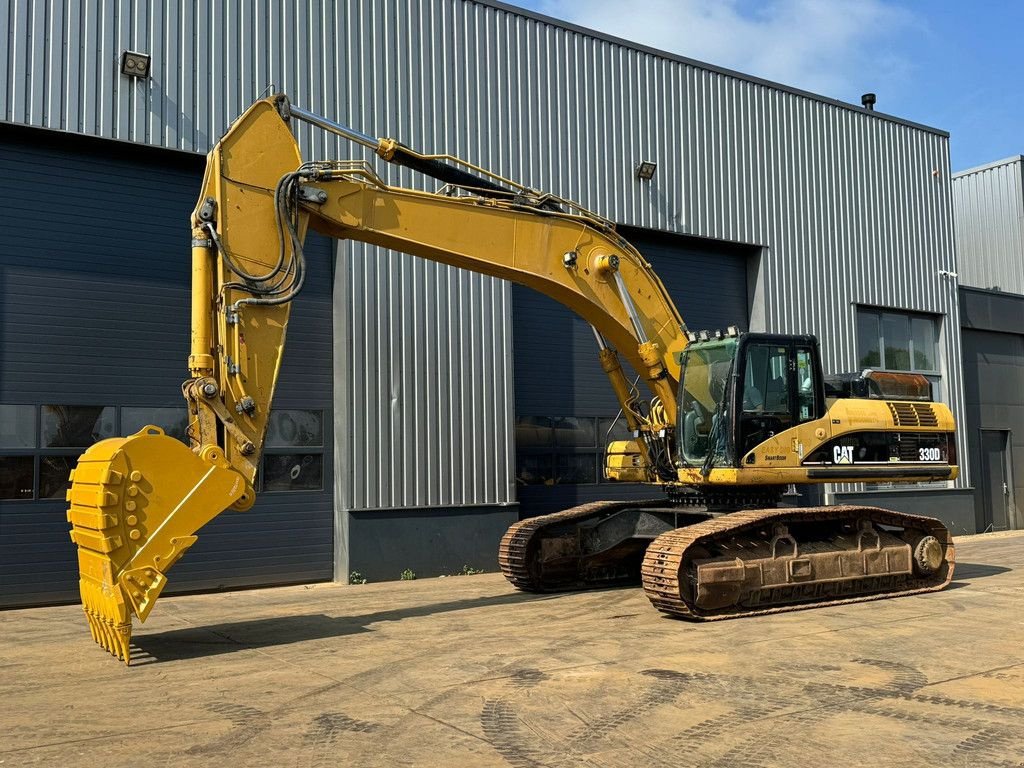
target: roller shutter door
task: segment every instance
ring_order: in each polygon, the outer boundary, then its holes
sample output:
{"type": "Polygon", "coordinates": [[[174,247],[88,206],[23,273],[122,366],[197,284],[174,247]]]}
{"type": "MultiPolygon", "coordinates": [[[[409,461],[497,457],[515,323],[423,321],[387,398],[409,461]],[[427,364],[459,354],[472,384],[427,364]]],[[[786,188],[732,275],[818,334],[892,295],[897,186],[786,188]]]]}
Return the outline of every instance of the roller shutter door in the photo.
{"type": "MultiPolygon", "coordinates": [[[[595,340],[588,324],[554,301],[531,290],[513,286],[514,372],[517,424],[517,456],[516,479],[522,516],[540,514],[599,499],[642,498],[659,495],[657,490],[641,485],[600,482],[600,470],[607,429],[619,408],[598,359],[595,340]]],[[[748,328],[747,267],[752,248],[625,228],[622,232],[652,264],[690,329],[738,327],[748,328]]]]}
{"type": "Polygon", "coordinates": [[[1024,521],[1024,422],[1024,336],[1010,333],[963,328],[962,335],[965,394],[966,424],[958,427],[968,433],[968,458],[963,463],[969,462],[974,489],[978,531],[1019,528],[1024,521]],[[1007,479],[1007,499],[998,487],[1004,479],[984,454],[984,432],[1006,431],[1009,435],[1008,455],[1004,458],[1011,464],[1007,479]],[[999,510],[1008,502],[1016,502],[1008,511],[999,510]]]}
{"type": "MultiPolygon", "coordinates": [[[[58,476],[61,463],[77,451],[41,448],[40,431],[69,406],[106,407],[92,431],[102,437],[122,432],[151,408],[182,409],[180,383],[186,375],[189,331],[189,234],[187,223],[202,178],[203,158],[4,125],[0,131],[0,202],[5,212],[5,245],[0,254],[0,402],[7,415],[33,413],[36,424],[21,430],[22,439],[34,430],[34,446],[19,446],[11,423],[0,456],[8,471],[7,496],[12,495],[11,468],[31,466],[31,475],[16,487],[36,498],[0,500],[0,606],[25,605],[77,599],[77,567],[74,546],[69,539],[62,488],[39,485],[58,476]]],[[[332,438],[332,243],[311,234],[307,244],[308,281],[293,310],[275,408],[311,410],[323,417],[322,446],[278,450],[277,466],[301,453],[306,478],[322,465],[321,490],[265,492],[247,513],[225,512],[200,532],[198,541],[169,575],[169,592],[331,579],[333,567],[332,438]]]]}

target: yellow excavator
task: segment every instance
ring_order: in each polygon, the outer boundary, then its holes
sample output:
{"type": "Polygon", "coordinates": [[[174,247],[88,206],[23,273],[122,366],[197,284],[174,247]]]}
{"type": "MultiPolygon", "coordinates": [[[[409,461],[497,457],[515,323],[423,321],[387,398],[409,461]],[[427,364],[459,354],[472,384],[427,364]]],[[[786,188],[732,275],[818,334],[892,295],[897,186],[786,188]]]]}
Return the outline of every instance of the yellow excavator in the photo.
{"type": "Polygon", "coordinates": [[[78,552],[81,598],[94,640],[129,663],[132,613],[144,622],[164,589],[171,568],[196,541],[198,529],[223,511],[251,508],[291,306],[306,280],[302,243],[308,227],[335,238],[357,240],[520,283],[561,302],[592,325],[599,355],[632,436],[607,448],[605,474],[609,480],[648,483],[662,490],[653,501],[600,502],[518,522],[503,537],[499,550],[500,569],[517,588],[536,591],[569,590],[641,581],[654,606],[672,616],[715,619],[938,590],[951,580],[955,553],[949,532],[938,520],[867,507],[780,508],[782,492],[793,483],[941,481],[957,477],[954,422],[948,407],[931,400],[930,383],[920,375],[870,371],[825,378],[814,336],[689,330],[650,265],[607,221],[569,201],[525,187],[450,156],[421,154],[392,139],[377,139],[291,105],[283,94],[258,101],[239,117],[210,153],[199,201],[192,215],[192,293],[190,377],[182,384],[190,419],[191,449],[152,425],[131,436],[104,440],[87,449],[72,472],[67,516],[78,552]],[[290,126],[301,120],[368,147],[385,160],[428,175],[442,184],[434,193],[388,186],[365,161],[303,162],[290,126]],[[641,377],[650,391],[646,400],[635,385],[641,377]],[[632,383],[620,356],[640,375],[632,383]]]}

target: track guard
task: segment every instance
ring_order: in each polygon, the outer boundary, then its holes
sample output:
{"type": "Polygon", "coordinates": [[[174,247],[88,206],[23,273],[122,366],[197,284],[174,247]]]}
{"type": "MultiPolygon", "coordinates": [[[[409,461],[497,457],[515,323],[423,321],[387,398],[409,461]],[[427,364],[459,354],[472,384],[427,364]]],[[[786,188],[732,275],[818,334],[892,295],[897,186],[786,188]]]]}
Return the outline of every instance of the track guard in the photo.
{"type": "Polygon", "coordinates": [[[702,621],[772,613],[938,591],[950,584],[955,566],[955,548],[948,528],[934,518],[869,507],[839,506],[815,508],[744,510],[663,534],[648,547],[641,570],[644,589],[655,608],[671,616],[702,621]]]}
{"type": "Polygon", "coordinates": [[[131,437],[106,439],[87,449],[72,472],[67,519],[72,526],[71,537],[78,547],[81,599],[94,640],[126,663],[130,663],[131,613],[145,621],[167,583],[166,573],[197,540],[195,532],[227,507],[245,508],[253,501],[253,490],[243,477],[229,467],[219,448],[206,448],[200,457],[157,427],[149,425],[131,437]]]}

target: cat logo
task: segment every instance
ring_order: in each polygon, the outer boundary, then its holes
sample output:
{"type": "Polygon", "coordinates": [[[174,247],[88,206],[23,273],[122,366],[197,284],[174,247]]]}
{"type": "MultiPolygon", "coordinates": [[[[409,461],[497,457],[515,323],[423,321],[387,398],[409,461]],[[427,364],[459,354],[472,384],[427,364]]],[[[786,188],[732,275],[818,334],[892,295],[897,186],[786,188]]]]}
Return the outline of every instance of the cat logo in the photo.
{"type": "Polygon", "coordinates": [[[834,462],[837,464],[852,464],[854,460],[854,446],[834,446],[833,452],[834,454],[834,462]]]}

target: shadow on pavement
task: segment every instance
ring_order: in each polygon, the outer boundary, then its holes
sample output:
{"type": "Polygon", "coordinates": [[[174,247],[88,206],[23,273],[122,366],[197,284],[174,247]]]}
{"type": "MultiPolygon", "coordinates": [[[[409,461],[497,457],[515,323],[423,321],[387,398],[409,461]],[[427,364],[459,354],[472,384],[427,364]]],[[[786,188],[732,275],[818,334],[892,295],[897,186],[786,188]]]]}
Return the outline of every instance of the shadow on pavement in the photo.
{"type": "Polygon", "coordinates": [[[429,604],[351,616],[330,616],[323,614],[286,615],[252,620],[183,628],[157,634],[132,637],[132,666],[211,656],[250,649],[286,645],[299,642],[367,632],[370,624],[468,609],[557,598],[555,594],[514,593],[429,604]]]}
{"type": "Polygon", "coordinates": [[[946,589],[955,589],[967,586],[974,581],[1014,570],[1008,567],[966,562],[957,562],[955,567],[953,580],[946,589]]]}

